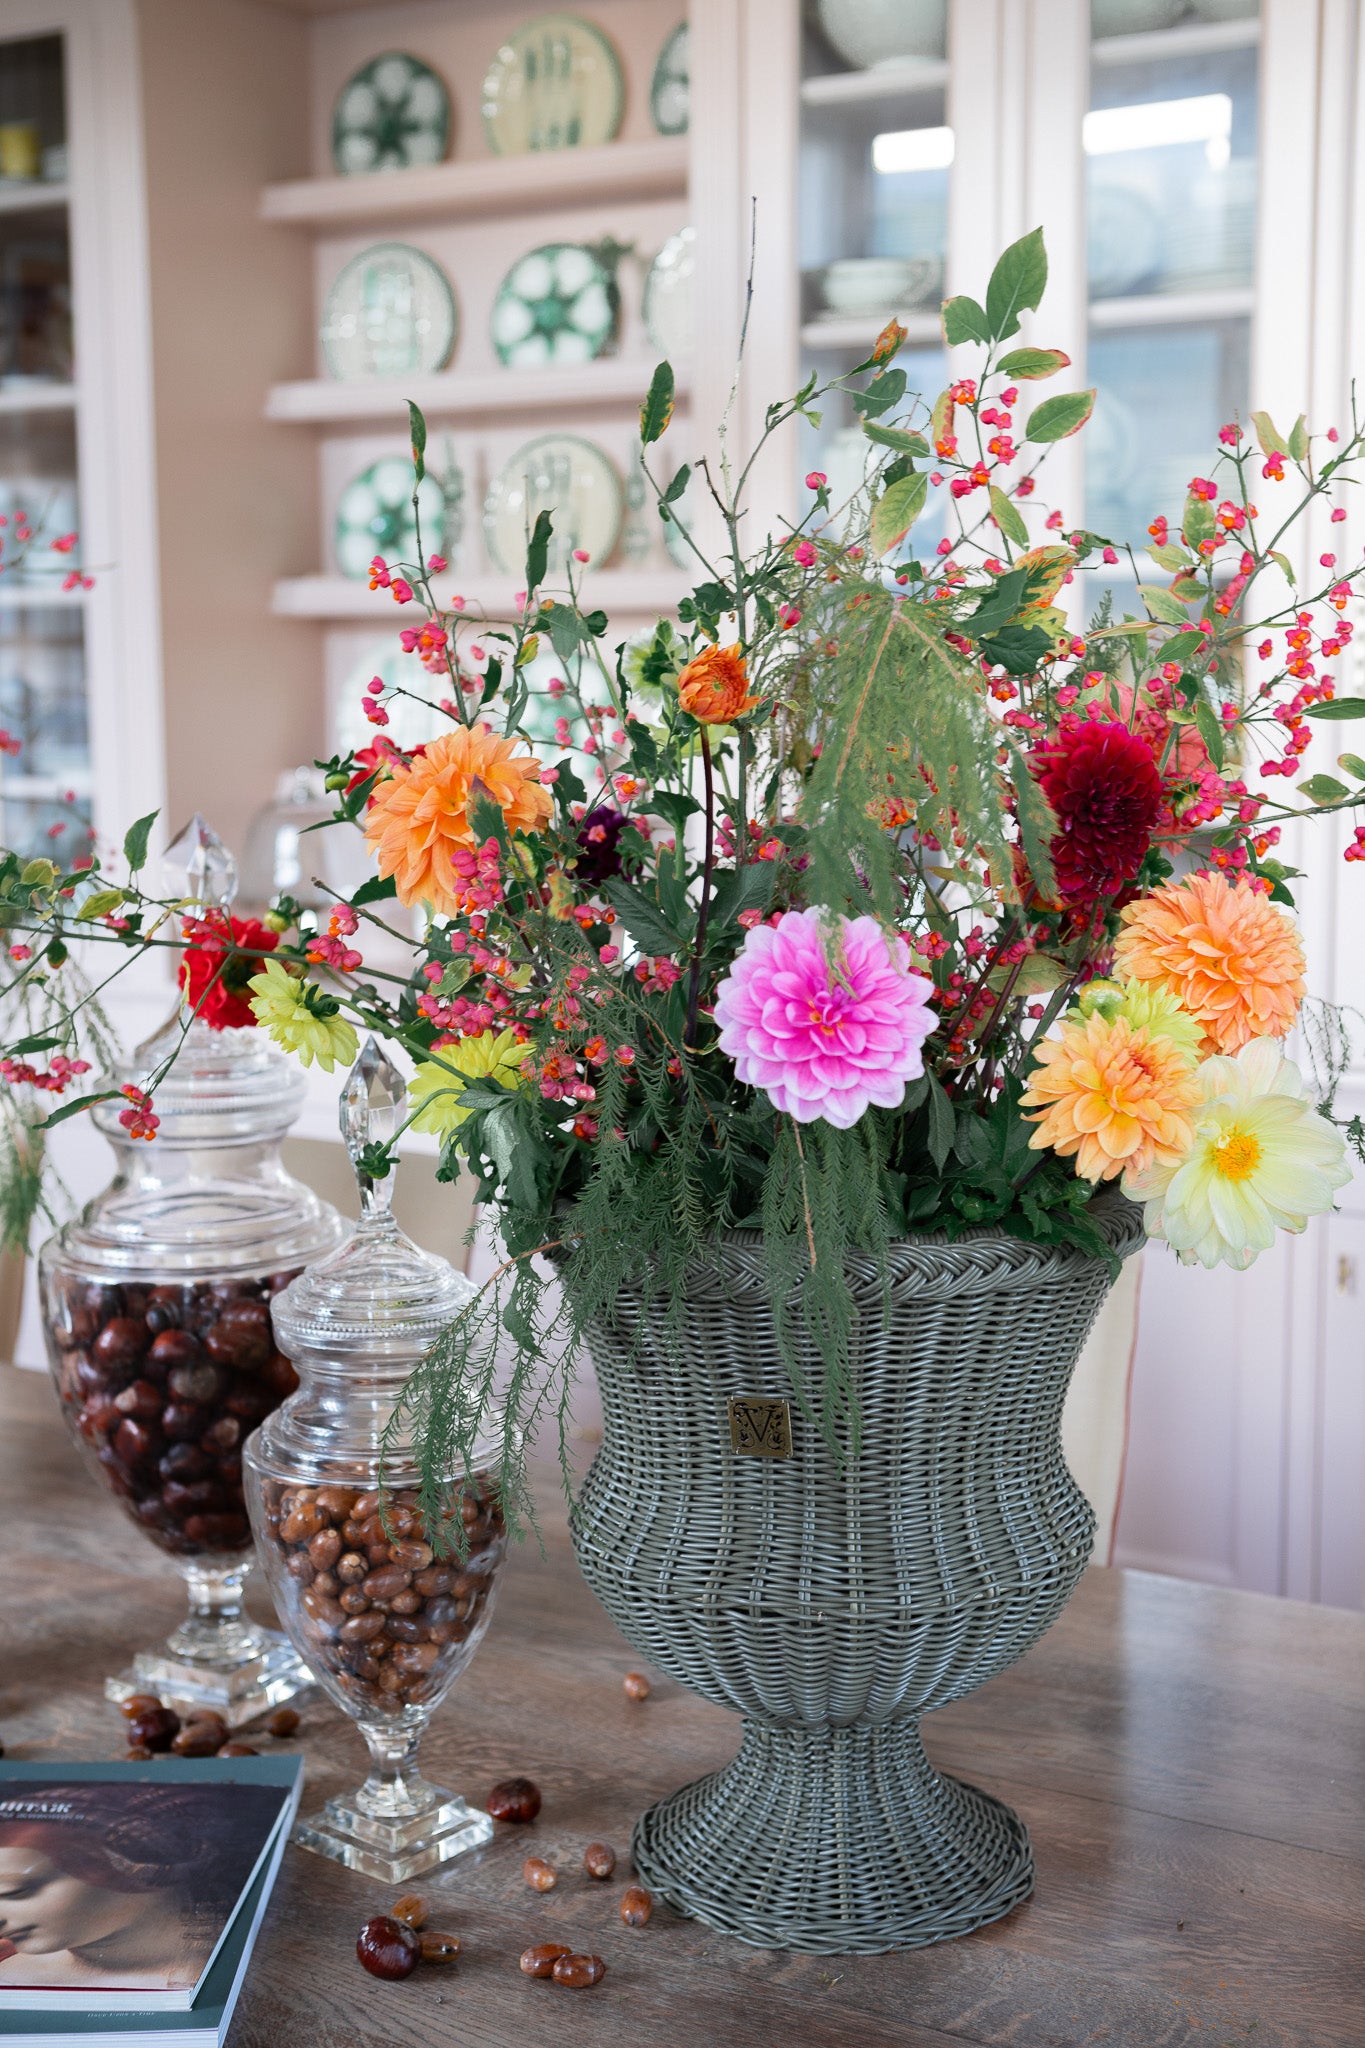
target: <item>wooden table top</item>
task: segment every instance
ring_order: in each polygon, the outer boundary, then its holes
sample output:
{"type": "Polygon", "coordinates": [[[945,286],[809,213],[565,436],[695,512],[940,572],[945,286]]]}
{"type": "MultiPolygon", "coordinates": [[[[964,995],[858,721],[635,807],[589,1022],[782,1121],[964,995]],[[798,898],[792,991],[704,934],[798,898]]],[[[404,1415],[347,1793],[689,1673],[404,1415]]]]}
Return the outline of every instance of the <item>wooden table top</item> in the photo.
{"type": "MultiPolygon", "coordinates": [[[[417,1886],[465,1946],[460,1965],[385,1985],[361,1971],[352,1946],[360,1922],[393,1900],[386,1888],[290,1845],[229,2037],[228,2048],[819,2048],[1082,2048],[1360,2048],[1365,2039],[1365,1617],[1129,1572],[1091,1568],[1062,1620],[1032,1653],[969,1700],[930,1716],[925,1729],[934,1761],[1014,1803],[1031,1828],[1038,1871],[1036,1896],[996,1927],[937,1948],[881,1957],[817,1958],[745,1947],[659,1907],[646,1929],[626,1930],[616,1914],[632,1820],[652,1800],[730,1759],[737,1721],[658,1675],[648,1702],[630,1703],[620,1681],[638,1663],[577,1576],[554,1481],[546,1476],[542,1559],[532,1541],[513,1554],[488,1639],[434,1721],[422,1753],[429,1775],[478,1801],[501,1776],[530,1774],[545,1794],[541,1819],[417,1886]],[[609,1972],[598,1988],[575,1993],[519,1975],[519,1951],[547,1938],[602,1954],[609,1972]],[[610,1885],[575,1875],[589,1839],[614,1843],[622,1868],[610,1885]],[[520,1863],[531,1850],[561,1861],[561,1885],[542,1896],[523,1885],[520,1863]]],[[[100,1683],[134,1649],[156,1642],[183,1612],[179,1580],[77,1463],[44,1379],[0,1366],[0,1490],[6,1532],[0,1576],[0,1736],[11,1759],[103,1758],[122,1753],[121,1727],[100,1683]]],[[[338,1711],[320,1699],[304,1710],[305,1808],[360,1779],[363,1745],[338,1711]]]]}

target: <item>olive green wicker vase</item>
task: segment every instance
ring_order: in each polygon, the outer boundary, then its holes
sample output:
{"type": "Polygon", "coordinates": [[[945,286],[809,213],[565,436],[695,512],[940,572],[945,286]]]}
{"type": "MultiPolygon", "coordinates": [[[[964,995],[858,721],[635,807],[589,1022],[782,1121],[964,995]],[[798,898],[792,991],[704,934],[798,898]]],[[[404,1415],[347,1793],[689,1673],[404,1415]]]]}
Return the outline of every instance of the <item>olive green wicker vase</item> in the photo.
{"type": "MultiPolygon", "coordinates": [[[[1089,1555],[1095,1519],[1062,1460],[1058,1425],[1069,1378],[1110,1281],[1103,1264],[1074,1250],[1045,1250],[985,1230],[957,1243],[905,1240],[892,1253],[889,1316],[872,1260],[849,1261],[858,1309],[852,1363],[862,1417],[862,1450],[842,1467],[792,1401],[788,1457],[778,1409],[792,1390],[775,1342],[760,1245],[751,1233],[729,1235],[688,1287],[688,1358],[680,1368],[661,1315],[627,1296],[589,1334],[603,1400],[604,1441],[574,1507],[574,1544],[586,1579],[629,1642],[662,1671],[743,1717],[740,1751],[730,1766],[672,1795],[640,1817],[631,1848],[641,1879],[677,1909],[753,1944],[818,1952],[877,1952],[960,1936],[1009,1912],[1034,1886],[1026,1827],[1000,1800],[935,1770],[921,1745],[920,1716],[976,1689],[1033,1645],[1065,1606],[1089,1555]]],[[[1121,1257],[1141,1244],[1140,1213],[1114,1194],[1091,1210],[1121,1257]]]]}

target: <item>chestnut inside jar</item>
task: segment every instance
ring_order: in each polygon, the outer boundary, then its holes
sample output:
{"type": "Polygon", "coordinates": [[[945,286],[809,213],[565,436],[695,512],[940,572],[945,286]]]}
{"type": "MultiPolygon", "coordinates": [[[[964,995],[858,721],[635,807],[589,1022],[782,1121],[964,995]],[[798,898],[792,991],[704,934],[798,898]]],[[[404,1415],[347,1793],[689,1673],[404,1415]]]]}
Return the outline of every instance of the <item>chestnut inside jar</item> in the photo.
{"type": "Polygon", "coordinates": [[[299,1385],[294,1367],[273,1341],[269,1301],[295,1277],[297,1268],[265,1276],[156,1284],[93,1282],[59,1268],[48,1275],[45,1304],[48,1342],[63,1412],[79,1444],[141,1528],[162,1550],[181,1558],[236,1555],[250,1549],[251,1535],[243,1494],[241,1448],[248,1435],[299,1385]]]}
{"type": "Polygon", "coordinates": [[[426,1540],[416,1492],[399,1490],[382,1501],[378,1490],[334,1484],[311,1486],[266,1479],[261,1486],[262,1552],[271,1586],[295,1642],[318,1678],[358,1713],[392,1715],[436,1702],[486,1626],[496,1570],[504,1551],[504,1519],[492,1477],[467,1484],[449,1512],[463,1523],[464,1555],[436,1557],[426,1540]]]}

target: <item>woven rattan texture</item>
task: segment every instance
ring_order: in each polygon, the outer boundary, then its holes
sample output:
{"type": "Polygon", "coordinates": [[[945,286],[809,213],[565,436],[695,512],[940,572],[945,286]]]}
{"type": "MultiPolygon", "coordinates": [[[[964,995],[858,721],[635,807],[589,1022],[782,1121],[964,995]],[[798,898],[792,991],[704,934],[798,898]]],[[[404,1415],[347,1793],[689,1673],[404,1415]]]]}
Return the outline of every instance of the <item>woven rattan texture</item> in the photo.
{"type": "MultiPolygon", "coordinates": [[[[873,1951],[943,1939],[1000,1916],[1032,1888],[1032,1868],[1023,1824],[996,1801],[934,1773],[919,1745],[918,1716],[975,1689],[1026,1651],[1060,1613],[1088,1557],[1095,1520],[1060,1455],[1060,1412],[1074,1364],[1110,1282],[1099,1261],[982,1232],[955,1245],[908,1240],[892,1250],[889,1307],[871,1259],[849,1261],[858,1307],[852,1365],[862,1418],[862,1450],[841,1465],[793,1404],[791,1460],[744,1458],[730,1448],[729,1397],[789,1395],[756,1237],[733,1233],[688,1286],[685,1359],[672,1350],[661,1312],[625,1295],[590,1335],[603,1400],[604,1440],[574,1509],[574,1539],[584,1575],[628,1640],[663,1671],[746,1718],[736,1763],[649,1811],[636,1830],[638,1867],[675,1906],[751,1942],[826,1952],[873,1951]]],[[[1122,1257],[1142,1242],[1138,1212],[1114,1195],[1091,1210],[1122,1257]]],[[[818,1387],[818,1359],[800,1362],[818,1387]]]]}

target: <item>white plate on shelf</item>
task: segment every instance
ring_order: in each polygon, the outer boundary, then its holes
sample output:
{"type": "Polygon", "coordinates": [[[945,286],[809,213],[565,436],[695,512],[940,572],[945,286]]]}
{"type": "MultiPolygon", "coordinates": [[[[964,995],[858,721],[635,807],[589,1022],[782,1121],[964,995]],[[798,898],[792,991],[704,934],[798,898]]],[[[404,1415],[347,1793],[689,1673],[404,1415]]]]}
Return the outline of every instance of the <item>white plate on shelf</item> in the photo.
{"type": "Polygon", "coordinates": [[[553,528],[548,559],[548,574],[562,579],[572,551],[585,550],[591,564],[604,565],[614,550],[620,535],[624,509],[623,487],[613,465],[600,446],[570,434],[545,434],[523,445],[507,462],[489,487],[483,517],[486,546],[495,569],[518,578],[524,570],[527,542],[541,510],[552,513],[553,528]]]}
{"type": "Polygon", "coordinates": [[[427,374],[443,369],[451,356],[459,327],[453,290],[440,266],[422,251],[403,243],[385,242],[365,249],[344,266],[328,292],[321,328],[323,355],[330,376],[345,381],[427,374]]]}
{"type": "Polygon", "coordinates": [[[677,231],[663,246],[651,265],[645,281],[643,297],[643,320],[648,337],[655,350],[672,364],[686,363],[692,358],[695,336],[694,288],[696,231],[689,225],[677,231]]]}

